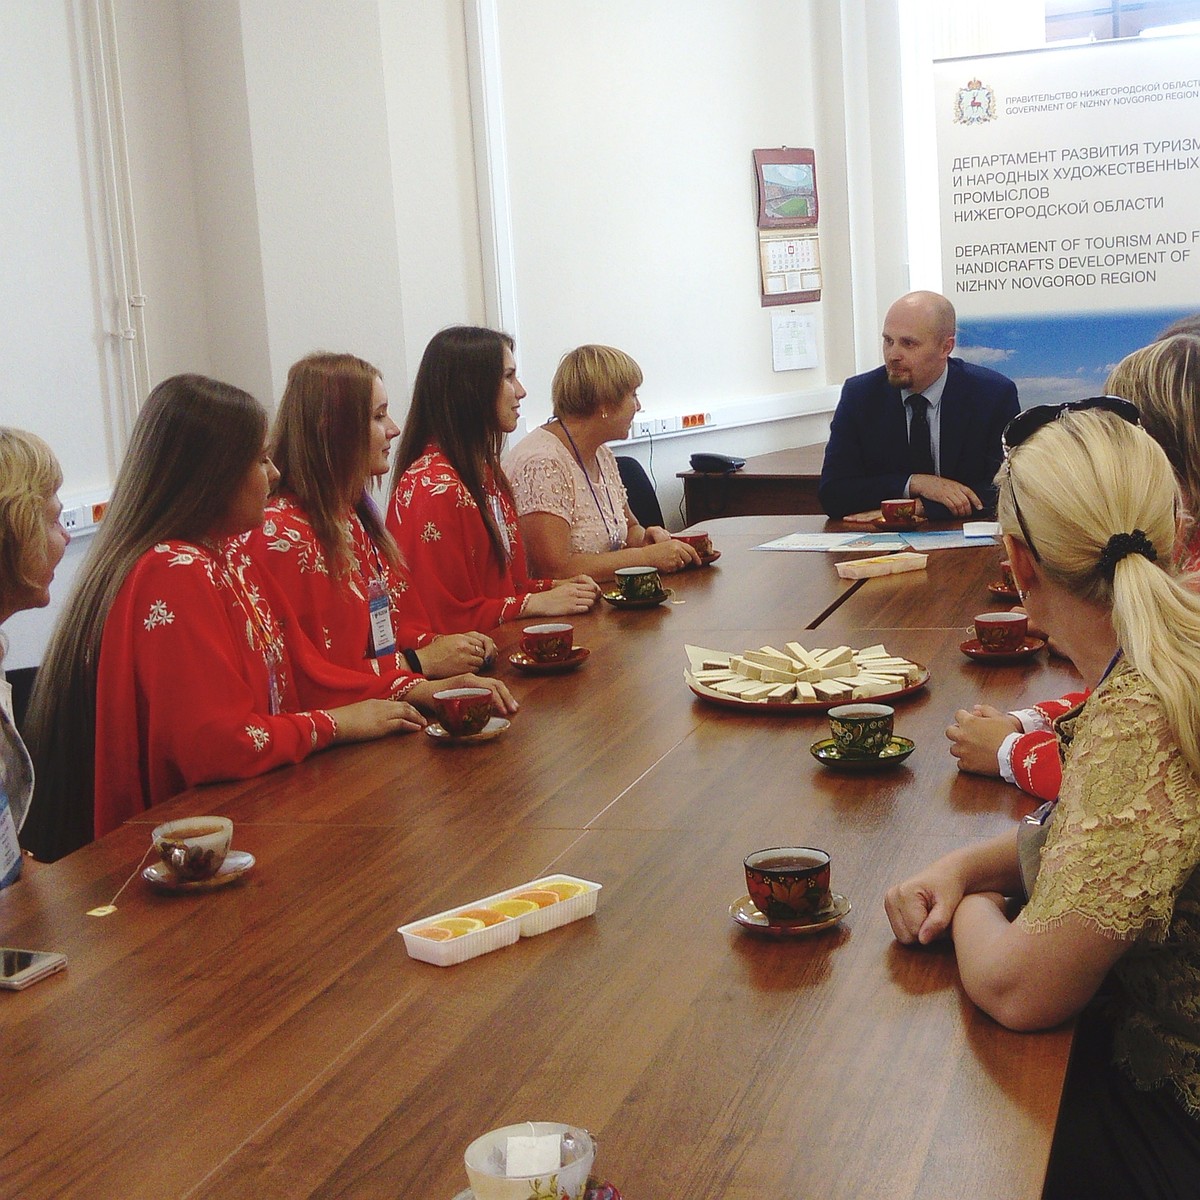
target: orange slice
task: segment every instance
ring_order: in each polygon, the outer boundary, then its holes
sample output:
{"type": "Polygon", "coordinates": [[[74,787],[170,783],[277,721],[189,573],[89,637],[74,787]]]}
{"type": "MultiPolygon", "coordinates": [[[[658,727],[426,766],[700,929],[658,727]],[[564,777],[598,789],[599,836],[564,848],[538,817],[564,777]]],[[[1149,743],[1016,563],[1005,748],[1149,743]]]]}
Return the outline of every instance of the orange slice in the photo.
{"type": "Polygon", "coordinates": [[[412,931],[414,935],[430,940],[437,941],[441,941],[450,940],[454,935],[451,931],[443,927],[435,925],[412,931]]]}
{"type": "Polygon", "coordinates": [[[560,901],[560,897],[556,892],[545,889],[532,889],[516,894],[512,898],[533,901],[540,909],[560,901]]]}
{"type": "Polygon", "coordinates": [[[564,900],[579,894],[586,890],[585,885],[570,881],[546,881],[538,884],[539,890],[546,890],[554,892],[560,899],[564,900]]]}
{"type": "Polygon", "coordinates": [[[496,901],[489,907],[509,917],[518,917],[537,910],[539,906],[536,902],[530,899],[519,899],[514,897],[496,901]]]}
{"type": "Polygon", "coordinates": [[[507,914],[488,908],[474,908],[460,911],[456,916],[464,918],[469,918],[482,921],[485,926],[490,926],[511,918],[507,914]]]}

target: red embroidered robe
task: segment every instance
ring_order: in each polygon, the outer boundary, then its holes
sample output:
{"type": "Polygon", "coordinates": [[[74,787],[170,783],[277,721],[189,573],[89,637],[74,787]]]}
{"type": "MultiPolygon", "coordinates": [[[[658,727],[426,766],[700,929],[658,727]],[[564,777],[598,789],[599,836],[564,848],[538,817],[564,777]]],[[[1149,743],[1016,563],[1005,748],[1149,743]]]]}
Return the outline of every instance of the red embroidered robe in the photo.
{"type": "Polygon", "coordinates": [[[332,577],[323,551],[304,508],[294,496],[282,493],[268,505],[263,525],[246,536],[246,545],[259,567],[270,574],[285,593],[305,634],[335,664],[379,674],[412,674],[400,650],[424,647],[436,636],[428,616],[406,569],[392,569],[383,555],[379,553],[357,513],[349,512],[346,525],[355,561],[347,578],[332,577]],[[368,584],[373,577],[380,578],[389,595],[396,651],[377,657],[374,653],[370,625],[368,584]]]}
{"type": "Polygon", "coordinates": [[[323,709],[392,695],[393,680],[349,671],[327,662],[299,628],[284,595],[252,563],[239,538],[212,548],[176,541],[157,544],[140,558],[122,585],[105,622],[97,677],[94,824],[97,838],[155,804],[199,783],[251,777],[300,760],[332,743],[335,723],[323,709]],[[281,711],[273,715],[266,646],[277,647],[276,682],[281,711]]]}
{"type": "Polygon", "coordinates": [[[508,547],[508,560],[500,566],[477,505],[452,466],[432,444],[403,474],[388,509],[387,527],[396,540],[435,629],[444,634],[486,629],[520,616],[529,593],[551,589],[553,580],[532,580],[528,576],[515,508],[503,491],[492,482],[486,493],[508,547]]]}

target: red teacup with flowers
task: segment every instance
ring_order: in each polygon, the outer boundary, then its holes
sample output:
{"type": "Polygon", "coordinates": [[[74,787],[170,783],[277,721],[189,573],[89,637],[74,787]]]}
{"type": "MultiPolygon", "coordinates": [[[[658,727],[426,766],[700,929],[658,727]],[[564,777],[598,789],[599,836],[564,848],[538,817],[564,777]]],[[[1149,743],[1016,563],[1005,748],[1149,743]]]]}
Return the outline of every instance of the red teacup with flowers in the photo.
{"type": "Polygon", "coordinates": [[[810,921],[830,907],[830,856],[825,851],[810,847],[776,847],[753,852],[744,859],[745,874],[750,897],[760,912],[773,924],[784,924],[810,921]]]}

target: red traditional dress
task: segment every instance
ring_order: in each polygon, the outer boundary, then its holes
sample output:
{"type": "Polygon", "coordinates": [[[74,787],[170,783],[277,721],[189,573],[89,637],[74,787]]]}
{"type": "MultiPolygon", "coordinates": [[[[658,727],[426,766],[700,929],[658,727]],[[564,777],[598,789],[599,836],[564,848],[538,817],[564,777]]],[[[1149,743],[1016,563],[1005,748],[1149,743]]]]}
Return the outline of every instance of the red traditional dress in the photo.
{"type": "MultiPolygon", "coordinates": [[[[998,764],[1002,778],[1017,785],[1022,790],[1043,800],[1054,800],[1058,798],[1062,774],[1062,753],[1056,727],[1059,719],[1075,713],[1087,698],[1088,691],[1067,694],[1059,700],[1043,702],[1030,709],[1016,710],[1011,714],[1022,722],[1023,732],[1010,734],[1001,745],[998,752],[998,764]]],[[[1200,527],[1193,526],[1188,536],[1177,548],[1177,566],[1185,573],[1200,571],[1200,527]]]]}
{"type": "Polygon", "coordinates": [[[397,677],[375,678],[328,663],[300,630],[283,593],[253,563],[238,538],[211,547],[176,541],[157,544],[140,558],[124,582],[105,621],[97,679],[94,809],[94,834],[98,838],[149,807],[199,783],[251,777],[303,759],[332,742],[336,723],[323,709],[371,698],[397,698],[397,677]]]}
{"type": "Polygon", "coordinates": [[[446,634],[488,629],[520,616],[530,593],[553,588],[553,580],[528,578],[515,508],[506,494],[491,480],[486,488],[487,499],[507,550],[507,562],[500,566],[478,506],[447,459],[433,444],[403,473],[388,509],[387,527],[397,541],[434,628],[446,634]]]}
{"type": "Polygon", "coordinates": [[[286,594],[304,633],[334,664],[378,674],[412,673],[401,651],[425,646],[436,636],[425,608],[405,568],[393,569],[374,543],[356,512],[348,513],[346,529],[354,559],[349,575],[338,579],[332,576],[323,550],[303,506],[294,496],[284,493],[275,498],[267,508],[263,525],[246,536],[246,545],[258,566],[270,575],[286,594]],[[376,655],[369,608],[372,581],[388,596],[395,650],[376,655]]]}

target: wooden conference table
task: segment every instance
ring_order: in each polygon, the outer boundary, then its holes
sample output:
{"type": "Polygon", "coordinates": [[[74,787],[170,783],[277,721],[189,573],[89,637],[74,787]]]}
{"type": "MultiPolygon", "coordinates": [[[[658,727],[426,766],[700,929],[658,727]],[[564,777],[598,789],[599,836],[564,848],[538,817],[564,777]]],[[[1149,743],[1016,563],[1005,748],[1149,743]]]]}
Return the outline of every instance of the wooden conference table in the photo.
{"type": "Polygon", "coordinates": [[[687,471],[676,474],[683,482],[685,511],[689,522],[695,524],[716,518],[749,515],[794,514],[819,514],[823,512],[817,493],[826,444],[821,443],[776,451],[749,458],[740,470],[726,474],[687,471]]]}
{"type": "Polygon", "coordinates": [[[478,1133],[524,1118],[584,1124],[600,1142],[596,1168],[631,1200],[773,1196],[1034,1198],[1040,1193],[1071,1033],[1011,1034],[980,1013],[961,993],[951,948],[903,949],[893,942],[881,904],[886,888],[950,847],[1003,830],[1031,805],[1000,781],[957,774],[941,732],[955,709],[982,696],[1001,707],[1061,693],[1076,681],[1068,666],[1045,656],[1021,666],[980,667],[958,651],[972,614],[988,607],[999,554],[993,546],[936,552],[926,573],[848,584],[836,577],[831,554],[758,552],[757,543],[818,521],[762,517],[709,523],[722,557],[715,567],[672,578],[676,601],[642,613],[600,607],[575,624],[592,657],[571,675],[525,678],[500,659],[523,708],[502,738],[465,748],[439,747],[423,734],[338,749],[260,779],[196,789],[0,894],[0,941],[66,952],[68,971],[0,1001],[5,1080],[0,1118],[0,1196],[395,1197],[448,1200],[466,1186],[461,1152],[478,1133]],[[807,751],[828,726],[823,716],[746,715],[695,700],[683,685],[684,643],[735,650],[797,639],[810,646],[880,642],[931,667],[929,687],[897,703],[897,730],[918,743],[906,765],[875,776],[827,773],[807,751]],[[407,959],[396,926],[554,870],[602,882],[598,915],[448,969],[407,959]],[[745,889],[741,860],[750,849],[786,843],[818,844],[832,853],[834,885],[854,906],[840,926],[818,936],[779,942],[746,935],[726,912],[745,889]],[[135,878],[106,919],[84,913],[111,898],[143,855],[154,822],[201,811],[233,818],[236,844],[258,860],[240,884],[205,894],[164,897],[135,878]]]}

